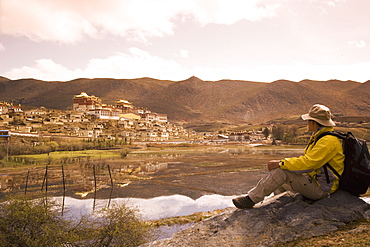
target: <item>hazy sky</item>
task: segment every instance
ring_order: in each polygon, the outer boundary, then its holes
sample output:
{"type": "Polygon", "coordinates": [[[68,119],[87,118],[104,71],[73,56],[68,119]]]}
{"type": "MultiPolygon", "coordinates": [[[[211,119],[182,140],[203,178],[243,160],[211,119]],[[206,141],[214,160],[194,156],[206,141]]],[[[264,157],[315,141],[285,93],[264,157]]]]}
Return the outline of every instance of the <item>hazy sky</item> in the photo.
{"type": "Polygon", "coordinates": [[[370,79],[370,0],[364,0],[0,0],[0,75],[11,79],[28,78],[65,81],[80,78],[117,78],[126,79],[146,77],[167,80],[184,80],[192,76],[196,76],[203,80],[217,80],[226,79],[268,82],[280,79],[299,81],[304,79],[321,80],[337,79],[364,82],[370,79]]]}

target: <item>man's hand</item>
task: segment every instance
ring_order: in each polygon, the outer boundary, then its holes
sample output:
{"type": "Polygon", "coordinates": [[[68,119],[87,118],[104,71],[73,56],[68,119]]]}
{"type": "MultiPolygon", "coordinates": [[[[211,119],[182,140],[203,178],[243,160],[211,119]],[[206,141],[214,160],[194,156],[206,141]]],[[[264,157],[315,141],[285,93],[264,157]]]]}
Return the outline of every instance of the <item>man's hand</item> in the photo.
{"type": "Polygon", "coordinates": [[[280,160],[272,160],[268,162],[268,170],[271,171],[275,169],[280,167],[280,160]]]}

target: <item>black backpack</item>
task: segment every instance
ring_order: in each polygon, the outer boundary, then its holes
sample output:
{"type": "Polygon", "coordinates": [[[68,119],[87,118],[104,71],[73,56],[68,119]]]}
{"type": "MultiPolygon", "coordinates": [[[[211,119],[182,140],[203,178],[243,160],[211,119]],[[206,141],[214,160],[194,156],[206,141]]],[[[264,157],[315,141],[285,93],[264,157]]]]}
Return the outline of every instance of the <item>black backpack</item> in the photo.
{"type": "Polygon", "coordinates": [[[331,131],[320,134],[317,139],[316,142],[322,137],[326,135],[332,135],[342,139],[343,151],[345,156],[344,165],[344,170],[341,176],[328,162],[323,167],[326,175],[326,179],[329,184],[329,178],[328,174],[327,167],[333,171],[336,176],[340,179],[339,185],[339,189],[347,191],[354,195],[358,196],[365,193],[368,189],[370,184],[370,156],[367,145],[366,146],[366,141],[355,137],[351,132],[344,133],[336,131],[331,131]]]}

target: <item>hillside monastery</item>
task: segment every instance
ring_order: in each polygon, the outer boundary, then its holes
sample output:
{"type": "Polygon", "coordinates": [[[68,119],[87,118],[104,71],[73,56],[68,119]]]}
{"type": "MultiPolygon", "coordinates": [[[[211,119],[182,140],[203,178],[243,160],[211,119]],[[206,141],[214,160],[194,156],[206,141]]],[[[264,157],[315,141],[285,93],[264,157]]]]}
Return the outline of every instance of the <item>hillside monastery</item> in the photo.
{"type": "Polygon", "coordinates": [[[88,95],[85,91],[78,95],[74,95],[73,99],[72,110],[63,111],[46,109],[45,107],[23,111],[20,105],[15,105],[5,102],[0,102],[0,125],[2,129],[10,129],[13,134],[28,135],[62,135],[93,138],[104,137],[116,137],[118,136],[132,140],[149,141],[163,141],[183,137],[188,137],[189,133],[184,129],[168,122],[167,115],[153,112],[145,108],[136,107],[128,101],[122,99],[115,102],[115,105],[108,105],[103,103],[101,99],[92,95],[88,95]]]}
{"type": "Polygon", "coordinates": [[[162,123],[167,123],[167,115],[163,114],[153,113],[148,110],[143,108],[135,107],[130,102],[126,100],[122,100],[116,101],[116,104],[114,106],[110,105],[102,104],[102,100],[97,97],[92,95],[92,96],[87,95],[84,91],[79,95],[75,95],[73,98],[73,107],[72,109],[78,112],[85,112],[90,115],[93,115],[100,119],[117,120],[137,120],[144,119],[150,121],[156,121],[162,123]]]}

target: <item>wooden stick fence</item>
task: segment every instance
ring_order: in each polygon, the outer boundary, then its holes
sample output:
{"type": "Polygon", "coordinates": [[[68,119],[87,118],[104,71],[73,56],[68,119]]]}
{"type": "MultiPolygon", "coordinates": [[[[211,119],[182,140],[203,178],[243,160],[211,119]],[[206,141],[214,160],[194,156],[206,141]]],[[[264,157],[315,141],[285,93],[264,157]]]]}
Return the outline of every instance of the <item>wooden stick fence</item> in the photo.
{"type": "MultiPolygon", "coordinates": [[[[62,187],[63,189],[62,210],[61,214],[63,217],[65,205],[66,190],[65,169],[63,164],[61,165],[62,177],[62,187]]],[[[41,188],[42,193],[45,189],[45,195],[47,198],[48,188],[48,177],[49,169],[50,161],[45,167],[45,171],[41,188]]],[[[108,163],[107,167],[110,180],[110,186],[111,186],[109,198],[107,207],[109,208],[111,203],[112,195],[113,195],[114,183],[110,166],[108,163]]],[[[97,180],[96,169],[96,165],[94,164],[92,168],[93,168],[94,186],[94,193],[93,210],[94,212],[96,206],[97,188],[97,180]]],[[[25,182],[25,187],[24,192],[25,196],[27,194],[30,178],[31,171],[28,169],[25,182]]]]}

